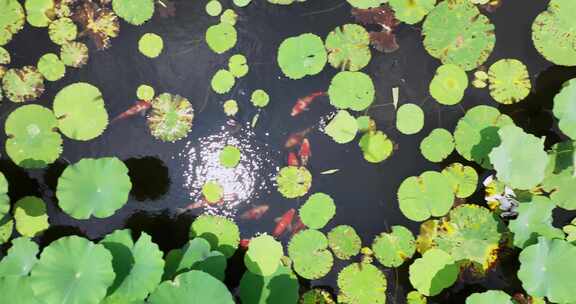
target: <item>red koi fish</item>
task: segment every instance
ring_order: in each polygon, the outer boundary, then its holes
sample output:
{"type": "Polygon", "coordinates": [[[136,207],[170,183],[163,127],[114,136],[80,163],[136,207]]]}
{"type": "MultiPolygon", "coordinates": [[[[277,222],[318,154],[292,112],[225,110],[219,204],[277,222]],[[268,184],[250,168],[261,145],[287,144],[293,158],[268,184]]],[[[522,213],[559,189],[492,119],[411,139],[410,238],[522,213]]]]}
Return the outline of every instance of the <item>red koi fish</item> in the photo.
{"type": "Polygon", "coordinates": [[[299,166],[299,162],[296,153],[292,152],[289,152],[288,157],[288,166],[299,166]]]}
{"type": "Polygon", "coordinates": [[[311,156],[310,142],[309,141],[307,138],[304,138],[300,146],[300,148],[298,154],[300,158],[302,165],[302,166],[306,166],[311,156]]]}
{"type": "Polygon", "coordinates": [[[294,221],[294,225],[292,225],[291,230],[292,236],[293,236],[302,230],[306,229],[306,228],[305,224],[301,221],[301,218],[297,215],[296,214],[294,221]]]}
{"type": "Polygon", "coordinates": [[[294,208],[291,208],[281,216],[281,217],[278,221],[272,233],[272,236],[277,238],[278,237],[282,235],[291,224],[292,221],[296,212],[294,208]]]}
{"type": "Polygon", "coordinates": [[[324,92],[314,92],[307,96],[298,99],[293,107],[291,112],[291,116],[294,117],[298,115],[307,110],[309,106],[317,97],[321,96],[325,96],[327,94],[324,92]]]}
{"type": "Polygon", "coordinates": [[[250,241],[250,239],[241,239],[240,242],[239,246],[243,249],[246,250],[248,249],[250,241]]]}
{"type": "Polygon", "coordinates": [[[244,220],[257,220],[261,218],[269,209],[269,205],[260,205],[252,208],[245,212],[240,215],[240,218],[244,220]]]}
{"type": "Polygon", "coordinates": [[[137,102],[127,110],[114,118],[111,122],[113,122],[131,117],[139,113],[143,112],[147,110],[151,107],[152,104],[148,101],[141,100],[137,102]]]}
{"type": "Polygon", "coordinates": [[[312,129],[312,127],[306,129],[299,132],[294,133],[289,136],[285,144],[285,148],[288,149],[292,148],[300,144],[302,141],[306,136],[312,129]]]}

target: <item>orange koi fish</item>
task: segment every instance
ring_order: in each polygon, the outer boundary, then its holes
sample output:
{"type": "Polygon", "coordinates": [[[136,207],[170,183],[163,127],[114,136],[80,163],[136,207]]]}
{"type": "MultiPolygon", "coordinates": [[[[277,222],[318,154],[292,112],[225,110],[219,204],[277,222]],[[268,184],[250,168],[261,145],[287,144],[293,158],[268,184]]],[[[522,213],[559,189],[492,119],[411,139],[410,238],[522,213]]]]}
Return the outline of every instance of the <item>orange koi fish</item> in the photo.
{"type": "Polygon", "coordinates": [[[296,212],[294,208],[291,208],[281,216],[281,217],[278,221],[272,233],[272,236],[277,238],[278,237],[282,235],[291,224],[292,221],[296,212]]]}
{"type": "Polygon", "coordinates": [[[318,97],[320,96],[324,96],[327,94],[324,92],[314,92],[307,96],[298,99],[293,107],[291,112],[291,116],[294,117],[300,114],[304,111],[308,110],[309,105],[318,97]]]}
{"type": "Polygon", "coordinates": [[[306,129],[299,132],[294,133],[289,136],[285,144],[285,148],[288,149],[292,148],[300,144],[302,141],[306,136],[312,129],[312,127],[306,129]]]}
{"type": "Polygon", "coordinates": [[[260,205],[252,208],[245,212],[240,215],[240,218],[244,220],[257,220],[261,218],[269,209],[269,205],[260,205]]]}
{"type": "Polygon", "coordinates": [[[120,120],[125,119],[147,110],[151,107],[152,104],[148,101],[141,100],[137,102],[127,110],[119,115],[110,121],[113,122],[120,120]]]}
{"type": "Polygon", "coordinates": [[[288,166],[299,166],[299,162],[296,153],[292,152],[289,152],[288,157],[288,166]]]}
{"type": "Polygon", "coordinates": [[[311,156],[310,142],[309,141],[307,138],[304,138],[300,146],[300,148],[298,154],[300,158],[302,165],[302,166],[306,166],[311,156]]]}
{"type": "Polygon", "coordinates": [[[305,224],[301,221],[301,218],[297,215],[296,214],[294,221],[294,226],[293,224],[291,228],[292,236],[293,236],[302,230],[306,229],[306,228],[305,224]]]}
{"type": "Polygon", "coordinates": [[[248,249],[250,241],[250,239],[241,239],[240,242],[239,246],[243,249],[246,250],[248,249]]]}

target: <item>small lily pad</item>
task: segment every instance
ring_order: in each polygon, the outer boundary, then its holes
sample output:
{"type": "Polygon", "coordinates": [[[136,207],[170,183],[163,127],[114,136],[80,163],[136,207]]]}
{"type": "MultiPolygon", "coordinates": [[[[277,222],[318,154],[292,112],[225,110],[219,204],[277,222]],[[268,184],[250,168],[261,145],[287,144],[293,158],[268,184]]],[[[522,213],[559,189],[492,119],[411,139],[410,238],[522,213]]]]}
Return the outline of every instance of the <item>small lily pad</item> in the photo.
{"type": "Polygon", "coordinates": [[[386,297],[387,281],[385,276],[378,268],[371,264],[361,263],[353,263],[342,269],[338,275],[337,283],[340,290],[338,297],[338,303],[347,304],[357,304],[361,303],[382,304],[386,304],[386,297]]]}
{"type": "Polygon", "coordinates": [[[314,229],[321,229],[327,224],[330,219],[332,219],[336,212],[336,207],[332,198],[328,195],[324,193],[315,193],[310,196],[304,204],[300,207],[299,211],[299,215],[303,223],[308,227],[314,229]]]}
{"type": "Polygon", "coordinates": [[[218,23],[220,24],[210,26],[207,30],[205,35],[207,43],[211,50],[218,54],[221,54],[229,50],[235,46],[237,39],[237,31],[233,26],[228,23],[218,23]]]}
{"type": "Polygon", "coordinates": [[[395,12],[394,16],[398,20],[408,24],[415,24],[421,21],[435,6],[437,0],[388,0],[391,7],[395,12]]]}
{"type": "Polygon", "coordinates": [[[267,106],[269,102],[270,98],[267,92],[263,90],[259,89],[258,89],[252,92],[251,99],[252,104],[256,107],[262,108],[267,106]]]}
{"type": "Polygon", "coordinates": [[[396,123],[396,127],[398,131],[406,135],[410,135],[418,133],[422,129],[424,125],[424,113],[420,106],[411,103],[407,103],[400,106],[397,111],[396,123]]]}
{"type": "Polygon", "coordinates": [[[307,193],[312,183],[312,176],[310,172],[304,167],[291,166],[287,166],[282,168],[279,172],[276,181],[278,185],[278,190],[284,197],[289,198],[295,198],[303,196],[307,193]]]}
{"type": "Polygon", "coordinates": [[[576,36],[573,31],[576,26],[576,20],[572,14],[576,9],[576,2],[568,0],[553,0],[548,3],[548,8],[537,16],[532,24],[532,38],[534,45],[538,52],[548,60],[557,65],[570,66],[576,66],[576,36]]]}
{"type": "Polygon", "coordinates": [[[576,78],[572,78],[574,79],[569,80],[564,83],[560,92],[555,95],[554,99],[553,112],[554,116],[558,119],[558,126],[560,130],[574,140],[576,137],[576,112],[574,109],[574,105],[576,102],[576,78]]]}
{"type": "Polygon", "coordinates": [[[300,79],[308,75],[316,75],[322,71],[327,61],[327,54],[322,39],[314,34],[306,33],[301,35],[287,38],[279,45],[277,59],[283,74],[292,79],[300,79]]]}
{"type": "Polygon", "coordinates": [[[138,48],[141,53],[145,56],[151,58],[155,58],[159,56],[163,49],[164,43],[162,37],[154,33],[145,33],[140,39],[138,43],[138,48]]]}
{"type": "Polygon", "coordinates": [[[37,244],[29,238],[25,237],[19,237],[11,241],[12,245],[7,254],[0,262],[0,277],[27,277],[33,267],[38,262],[37,256],[39,252],[39,248],[37,244]]]}
{"type": "Polygon", "coordinates": [[[453,105],[457,104],[462,100],[465,91],[468,86],[468,78],[464,70],[459,66],[452,64],[443,64],[436,71],[436,73],[430,84],[429,89],[431,96],[440,103],[444,105],[453,105]]]}
{"type": "Polygon", "coordinates": [[[466,198],[472,195],[476,191],[478,182],[478,175],[475,169],[469,166],[465,166],[459,163],[453,163],[442,170],[442,174],[447,178],[451,185],[454,193],[457,198],[466,198]]]}
{"type": "Polygon", "coordinates": [[[46,206],[43,200],[37,197],[31,196],[26,196],[17,201],[14,207],[14,217],[16,224],[16,229],[21,235],[29,237],[34,237],[49,228],[48,216],[46,212],[46,206]]]}
{"type": "Polygon", "coordinates": [[[321,278],[330,272],[334,258],[328,249],[328,240],[324,234],[317,230],[310,229],[306,229],[293,236],[288,246],[288,253],[294,264],[294,271],[304,278],[312,280],[321,278]]]}
{"type": "Polygon", "coordinates": [[[371,54],[369,46],[370,42],[370,37],[368,32],[362,26],[355,24],[344,24],[344,25],[337,27],[327,35],[325,46],[328,52],[328,61],[334,68],[351,71],[357,71],[363,68],[370,62],[371,54]]]}
{"type": "Polygon", "coordinates": [[[112,0],[112,7],[114,11],[119,17],[123,19],[127,22],[133,25],[140,25],[151,19],[154,13],[155,5],[154,0],[112,0]]]}
{"type": "Polygon", "coordinates": [[[211,80],[211,86],[214,91],[219,94],[223,94],[227,93],[231,90],[235,83],[235,78],[233,74],[227,70],[219,69],[214,75],[211,80]]]}
{"type": "Polygon", "coordinates": [[[229,116],[233,116],[237,114],[239,110],[238,104],[236,101],[236,100],[231,99],[224,102],[223,107],[223,109],[226,115],[229,116]]]}
{"type": "Polygon", "coordinates": [[[325,128],[325,133],[331,137],[335,142],[342,144],[347,143],[351,141],[355,138],[358,131],[358,125],[355,118],[346,110],[340,110],[336,115],[325,128]]]}
{"type": "Polygon", "coordinates": [[[3,0],[0,4],[0,46],[4,45],[11,41],[12,37],[22,29],[24,25],[25,21],[25,12],[18,0],[3,0]]]}
{"type": "Polygon", "coordinates": [[[70,18],[59,18],[50,23],[49,28],[49,36],[52,41],[58,45],[62,45],[67,43],[76,39],[77,35],[77,27],[74,23],[70,18]]]}
{"type": "Polygon", "coordinates": [[[353,227],[346,225],[340,225],[335,227],[329,232],[327,236],[330,249],[331,249],[336,257],[343,260],[347,260],[356,255],[360,252],[361,246],[361,239],[357,234],[353,227]]]}
{"type": "Polygon", "coordinates": [[[229,58],[228,67],[229,71],[237,78],[240,78],[246,76],[249,71],[249,67],[247,63],[247,60],[245,56],[241,54],[235,54],[229,58]]]}
{"type": "Polygon", "coordinates": [[[360,111],[364,110],[370,106],[374,100],[375,94],[375,89],[371,78],[367,74],[360,72],[353,72],[343,71],[335,75],[332,80],[329,87],[328,92],[331,104],[337,108],[342,109],[350,109],[356,111],[360,111]]]}
{"type": "Polygon", "coordinates": [[[250,240],[249,247],[244,258],[244,262],[248,270],[252,273],[263,276],[269,276],[274,274],[277,270],[280,264],[280,260],[283,255],[283,250],[282,245],[271,236],[264,234],[250,240]]]}
{"type": "Polygon", "coordinates": [[[154,98],[155,94],[155,92],[154,88],[148,85],[143,85],[145,84],[138,86],[136,94],[138,99],[146,101],[150,101],[154,98]]]}
{"type": "Polygon", "coordinates": [[[437,128],[432,130],[428,136],[424,138],[420,144],[420,150],[423,156],[428,160],[432,162],[440,162],[447,158],[453,151],[455,146],[454,139],[451,133],[445,129],[441,128],[437,128]]]}
{"type": "Polygon", "coordinates": [[[211,0],[207,2],[205,8],[207,14],[214,17],[220,15],[222,11],[222,4],[217,0],[211,0]]]}
{"type": "Polygon", "coordinates": [[[84,44],[80,42],[74,41],[65,44],[61,46],[60,54],[60,58],[65,65],[70,67],[79,68],[84,65],[88,62],[88,47],[84,44]]]}
{"type": "Polygon", "coordinates": [[[208,203],[216,203],[220,201],[222,199],[224,191],[223,188],[218,182],[214,181],[208,181],[203,185],[202,189],[202,193],[204,197],[208,203]]]}
{"type": "Polygon", "coordinates": [[[14,68],[7,70],[2,79],[2,87],[6,97],[12,101],[17,103],[31,101],[37,99],[44,91],[44,79],[41,73],[37,69],[36,67],[30,66],[24,66],[23,68],[17,69],[14,68]]]}
{"type": "Polygon", "coordinates": [[[432,216],[436,217],[445,215],[449,211],[453,204],[454,200],[454,196],[451,184],[447,177],[438,172],[432,171],[427,171],[418,176],[412,176],[405,179],[400,186],[398,190],[398,198],[400,210],[408,218],[414,221],[422,221],[427,219],[432,216]]]}
{"type": "Polygon", "coordinates": [[[412,285],[422,294],[428,296],[433,296],[438,294],[444,289],[451,286],[456,281],[459,271],[458,267],[451,256],[442,250],[436,249],[431,249],[425,253],[421,258],[416,259],[409,269],[409,278],[412,285]]]}
{"type": "Polygon", "coordinates": [[[502,291],[498,290],[491,290],[481,293],[474,293],[467,297],[466,304],[488,304],[492,303],[505,304],[511,304],[515,303],[509,295],[502,291]]]}
{"type": "Polygon", "coordinates": [[[378,163],[383,161],[387,159],[392,153],[394,149],[394,145],[392,141],[381,131],[371,131],[364,134],[359,141],[359,145],[363,153],[364,158],[371,163],[378,163]]]}
{"type": "Polygon", "coordinates": [[[46,80],[51,81],[55,81],[61,79],[65,74],[65,66],[63,62],[59,59],[57,55],[50,53],[43,55],[39,60],[37,64],[38,71],[43,75],[46,80]]]}
{"type": "Polygon", "coordinates": [[[404,262],[412,257],[416,250],[415,239],[411,231],[402,226],[391,226],[392,231],[389,233],[382,233],[375,238],[372,244],[372,249],[379,262],[386,267],[398,267],[404,263],[404,262]]]}
{"type": "Polygon", "coordinates": [[[225,167],[228,168],[232,168],[236,167],[239,162],[241,158],[241,153],[239,149],[237,147],[228,145],[230,146],[225,146],[222,150],[219,155],[220,164],[225,167]]]}
{"type": "Polygon", "coordinates": [[[148,126],[151,132],[152,136],[166,142],[173,142],[185,138],[191,130],[194,117],[194,110],[191,103],[185,98],[178,95],[173,95],[168,93],[164,93],[157,96],[152,102],[152,110],[147,119],[148,126]]]}
{"type": "Polygon", "coordinates": [[[525,65],[521,61],[514,59],[501,59],[490,66],[489,71],[488,69],[490,95],[498,102],[504,104],[512,104],[521,101],[530,94],[531,84],[528,71],[525,65]]]}

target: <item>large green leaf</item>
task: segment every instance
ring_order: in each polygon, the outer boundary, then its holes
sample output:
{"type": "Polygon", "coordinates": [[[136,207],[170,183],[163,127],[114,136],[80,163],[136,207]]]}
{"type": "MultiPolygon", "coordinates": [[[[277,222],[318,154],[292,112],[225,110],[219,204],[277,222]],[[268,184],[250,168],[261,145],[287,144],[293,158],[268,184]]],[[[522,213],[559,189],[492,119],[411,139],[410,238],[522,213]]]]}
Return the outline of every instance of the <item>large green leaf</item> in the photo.
{"type": "Polygon", "coordinates": [[[201,271],[193,270],[179,275],[172,281],[165,281],[153,292],[148,300],[149,304],[173,304],[177,303],[198,304],[234,304],[233,297],[223,283],[208,274],[201,271]]]}
{"type": "Polygon", "coordinates": [[[244,263],[249,271],[255,274],[263,276],[269,276],[274,274],[277,270],[280,264],[280,260],[284,253],[283,250],[282,245],[271,236],[264,234],[250,239],[249,247],[244,258],[244,263]]]}
{"type": "Polygon", "coordinates": [[[44,304],[47,302],[41,300],[35,296],[33,291],[30,285],[30,277],[11,276],[9,277],[0,277],[0,303],[7,303],[30,304],[44,304]],[[18,302],[14,302],[16,298],[18,302]]]}
{"type": "Polygon", "coordinates": [[[212,215],[202,215],[193,222],[190,229],[190,237],[200,237],[206,239],[211,245],[212,249],[220,251],[228,258],[232,256],[236,250],[240,241],[240,234],[238,226],[231,220],[225,217],[212,215]]]}
{"type": "Polygon", "coordinates": [[[438,172],[431,171],[427,171],[418,176],[412,176],[405,179],[400,186],[398,190],[398,198],[400,210],[408,218],[414,221],[423,221],[432,216],[442,216],[446,214],[452,206],[454,199],[454,195],[451,184],[445,176],[438,172]]]}
{"type": "Polygon", "coordinates": [[[431,249],[425,253],[421,258],[416,259],[409,269],[409,278],[412,285],[422,294],[428,296],[432,296],[436,295],[446,288],[451,286],[456,280],[459,272],[458,268],[453,259],[449,254],[439,249],[431,249]]]}
{"type": "Polygon", "coordinates": [[[52,20],[50,15],[53,10],[55,6],[54,0],[26,0],[25,3],[26,14],[26,18],[29,24],[35,27],[47,27],[52,20]]]}
{"type": "Polygon", "coordinates": [[[558,126],[561,131],[572,139],[576,139],[576,77],[563,84],[561,91],[554,97],[553,114],[559,121],[558,126]]]}
{"type": "Polygon", "coordinates": [[[573,14],[576,9],[576,2],[569,0],[551,0],[548,5],[548,9],[537,16],[532,25],[532,39],[537,50],[541,54],[548,60],[558,65],[571,66],[576,66],[576,20],[573,14]]]}
{"type": "Polygon", "coordinates": [[[510,221],[509,226],[510,231],[514,233],[513,242],[516,247],[523,248],[529,245],[536,243],[539,236],[543,236],[549,238],[564,238],[564,233],[559,229],[552,226],[552,212],[555,206],[547,197],[541,196],[533,196],[529,202],[523,202],[518,206],[516,210],[518,214],[517,218],[510,221]]]}
{"type": "Polygon", "coordinates": [[[300,79],[308,75],[314,75],[320,73],[324,67],[327,61],[327,54],[322,39],[314,34],[306,33],[301,35],[285,39],[280,45],[278,49],[277,61],[283,73],[288,77],[292,79],[300,79]]]}

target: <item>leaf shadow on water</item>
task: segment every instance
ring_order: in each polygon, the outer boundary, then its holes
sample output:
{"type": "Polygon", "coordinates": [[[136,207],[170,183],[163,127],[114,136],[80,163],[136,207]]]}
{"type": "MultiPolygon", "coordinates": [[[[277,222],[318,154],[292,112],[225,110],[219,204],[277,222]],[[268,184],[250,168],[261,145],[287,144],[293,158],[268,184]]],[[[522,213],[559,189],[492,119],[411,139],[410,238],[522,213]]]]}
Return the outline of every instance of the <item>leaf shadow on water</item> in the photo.
{"type": "Polygon", "coordinates": [[[79,236],[85,238],[87,238],[86,234],[77,227],[72,226],[58,225],[51,225],[48,229],[43,232],[38,238],[38,243],[41,249],[45,248],[47,246],[54,241],[63,237],[70,236],[79,236]]]}
{"type": "Polygon", "coordinates": [[[0,159],[0,171],[3,173],[7,180],[9,185],[9,191],[8,193],[12,203],[23,197],[32,195],[36,196],[40,196],[40,186],[37,180],[33,178],[29,175],[26,170],[16,165],[12,161],[5,159],[0,159]]]}
{"type": "Polygon", "coordinates": [[[138,235],[144,231],[152,237],[152,241],[158,245],[161,250],[165,253],[173,249],[177,249],[182,247],[188,242],[190,226],[196,216],[186,213],[176,216],[169,213],[169,211],[164,211],[161,213],[156,213],[143,211],[139,211],[131,215],[126,221],[124,227],[132,230],[133,235],[138,235]]]}
{"type": "Polygon", "coordinates": [[[130,193],[137,201],[156,200],[160,198],[168,192],[171,182],[168,168],[161,159],[151,156],[147,156],[140,158],[129,158],[124,161],[129,170],[129,174],[132,184],[132,189],[130,193]]]}

